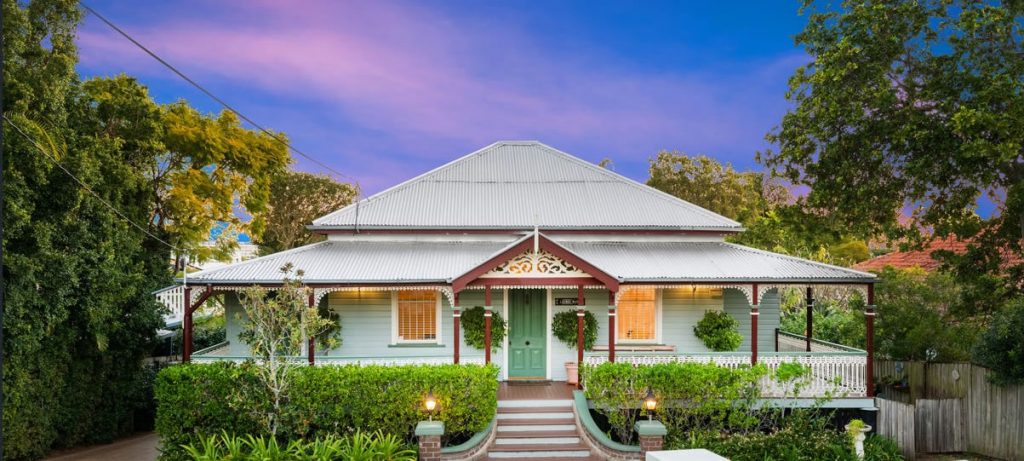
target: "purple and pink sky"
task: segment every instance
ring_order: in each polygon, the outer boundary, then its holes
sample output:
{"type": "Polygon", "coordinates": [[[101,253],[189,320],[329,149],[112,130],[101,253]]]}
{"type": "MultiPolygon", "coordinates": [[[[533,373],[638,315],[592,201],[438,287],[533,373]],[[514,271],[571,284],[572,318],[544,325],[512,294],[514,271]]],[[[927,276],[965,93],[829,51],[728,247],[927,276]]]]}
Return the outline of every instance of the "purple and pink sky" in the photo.
{"type": "MultiPolygon", "coordinates": [[[[264,0],[137,2],[92,0],[87,3],[196,80],[263,125],[286,133],[297,147],[343,173],[368,195],[501,139],[535,139],[594,162],[610,157],[617,172],[646,181],[648,161],[660,148],[709,155],[742,169],[755,168],[754,153],[767,146],[763,136],[777,124],[788,106],[784,98],[787,77],[809,57],[792,42],[804,23],[796,2],[557,1],[553,2],[431,1],[317,1],[283,2],[264,0]]],[[[79,32],[80,72],[87,77],[129,73],[142,81],[160,103],[184,99],[205,111],[216,112],[220,107],[94,18],[87,15],[79,32]]],[[[298,157],[296,168],[321,173],[318,166],[298,157]]]]}

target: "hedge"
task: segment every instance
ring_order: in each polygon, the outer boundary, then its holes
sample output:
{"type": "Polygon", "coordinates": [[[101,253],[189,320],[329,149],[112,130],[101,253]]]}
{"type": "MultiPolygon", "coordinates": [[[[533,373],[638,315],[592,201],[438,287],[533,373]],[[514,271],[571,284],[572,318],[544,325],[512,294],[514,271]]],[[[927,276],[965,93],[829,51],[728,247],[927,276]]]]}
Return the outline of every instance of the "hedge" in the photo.
{"type": "MultiPolygon", "coordinates": [[[[485,429],[495,414],[497,406],[498,370],[495,366],[453,365],[365,366],[347,365],[296,368],[280,422],[279,438],[292,439],[352,435],[358,430],[391,434],[412,443],[416,423],[427,418],[421,403],[427,392],[432,391],[439,405],[433,419],[445,421],[447,438],[462,436],[485,429]]],[[[269,407],[269,398],[255,377],[253,364],[216,363],[183,365],[167,368],[158,375],[155,392],[157,403],[156,431],[161,437],[165,451],[162,459],[184,459],[181,445],[198,442],[200,437],[222,433],[266,435],[261,419],[269,407]]]]}

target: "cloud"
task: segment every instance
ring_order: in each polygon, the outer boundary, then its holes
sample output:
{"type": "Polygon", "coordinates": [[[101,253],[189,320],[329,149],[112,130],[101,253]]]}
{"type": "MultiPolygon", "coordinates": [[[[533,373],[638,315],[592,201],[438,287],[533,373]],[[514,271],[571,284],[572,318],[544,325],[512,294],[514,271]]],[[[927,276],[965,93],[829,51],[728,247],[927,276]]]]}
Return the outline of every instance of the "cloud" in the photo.
{"type": "MultiPolygon", "coordinates": [[[[481,146],[498,139],[521,138],[555,140],[602,151],[594,155],[642,151],[652,155],[657,148],[676,148],[709,152],[744,152],[749,156],[763,144],[762,136],[785,107],[782,95],[787,75],[806,58],[797,53],[772,60],[735,65],[703,63],[692,72],[651,71],[625,57],[609,55],[598,46],[587,51],[560,49],[536,38],[521,24],[499,20],[461,21],[415,4],[380,2],[315,3],[300,9],[291,4],[264,1],[188,17],[166,17],[125,29],[158,53],[203,81],[215,81],[318,107],[325,123],[347,123],[350,137],[389,136],[388,145],[401,145],[410,157],[434,155],[431,146],[481,146]]],[[[120,67],[143,75],[166,75],[166,70],[119,37],[100,27],[85,27],[79,33],[82,62],[90,68],[120,67]]],[[[462,152],[446,152],[448,159],[462,152]]]]}

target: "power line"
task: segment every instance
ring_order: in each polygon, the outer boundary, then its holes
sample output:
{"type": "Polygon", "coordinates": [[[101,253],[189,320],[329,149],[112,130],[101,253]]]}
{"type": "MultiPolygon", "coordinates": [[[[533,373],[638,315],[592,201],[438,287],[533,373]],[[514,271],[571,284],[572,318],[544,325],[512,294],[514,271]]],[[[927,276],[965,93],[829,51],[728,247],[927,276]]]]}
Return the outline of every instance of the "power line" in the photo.
{"type": "Polygon", "coordinates": [[[153,234],[147,229],[129,218],[122,212],[103,198],[64,166],[32,137],[23,131],[20,126],[15,123],[3,113],[2,117],[6,121],[22,136],[31,143],[42,153],[48,158],[61,170],[79,184],[80,187],[95,197],[98,201],[111,210],[121,218],[150,237],[161,243],[176,252],[180,252],[178,248],[153,234]]]}
{"type": "Polygon", "coordinates": [[[281,139],[277,134],[273,133],[233,107],[162,58],[156,54],[88,5],[83,1],[79,0],[80,4],[88,11],[132,43],[187,82],[233,113],[287,148],[310,161],[342,178],[346,178],[355,182],[355,179],[336,170],[324,163],[294,147],[289,143],[281,139]]]}

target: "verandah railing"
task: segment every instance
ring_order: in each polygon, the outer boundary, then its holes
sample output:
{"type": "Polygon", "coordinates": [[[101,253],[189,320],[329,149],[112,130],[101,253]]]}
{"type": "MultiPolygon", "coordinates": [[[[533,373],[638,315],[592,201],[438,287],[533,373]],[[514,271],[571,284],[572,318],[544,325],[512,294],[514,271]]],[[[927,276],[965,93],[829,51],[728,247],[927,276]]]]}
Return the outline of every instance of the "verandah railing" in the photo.
{"type": "MultiPolygon", "coordinates": [[[[409,356],[375,357],[315,355],[315,365],[346,365],[351,364],[374,365],[439,365],[452,363],[451,355],[439,356],[409,356]]],[[[249,356],[229,355],[229,342],[223,342],[194,353],[191,360],[195,363],[209,363],[223,361],[243,362],[253,358],[249,356]]],[[[484,357],[463,356],[459,362],[465,364],[484,365],[484,357]]],[[[308,363],[308,356],[295,356],[288,359],[297,363],[308,363]]]]}
{"type": "MultiPolygon", "coordinates": [[[[800,389],[796,396],[811,398],[830,396],[835,398],[846,397],[865,397],[867,388],[866,373],[866,352],[830,352],[826,353],[788,352],[759,353],[758,362],[768,367],[773,373],[782,363],[797,363],[808,368],[810,372],[808,377],[800,381],[800,389]]],[[[751,365],[751,356],[749,352],[722,352],[677,354],[631,352],[616,354],[616,361],[628,363],[638,366],[675,362],[694,363],[712,363],[729,368],[737,368],[751,365]]],[[[781,386],[769,377],[762,382],[762,396],[767,397],[790,397],[792,393],[790,386],[781,386]]],[[[595,352],[586,356],[584,362],[591,365],[595,365],[608,362],[607,353],[595,352]]]]}

